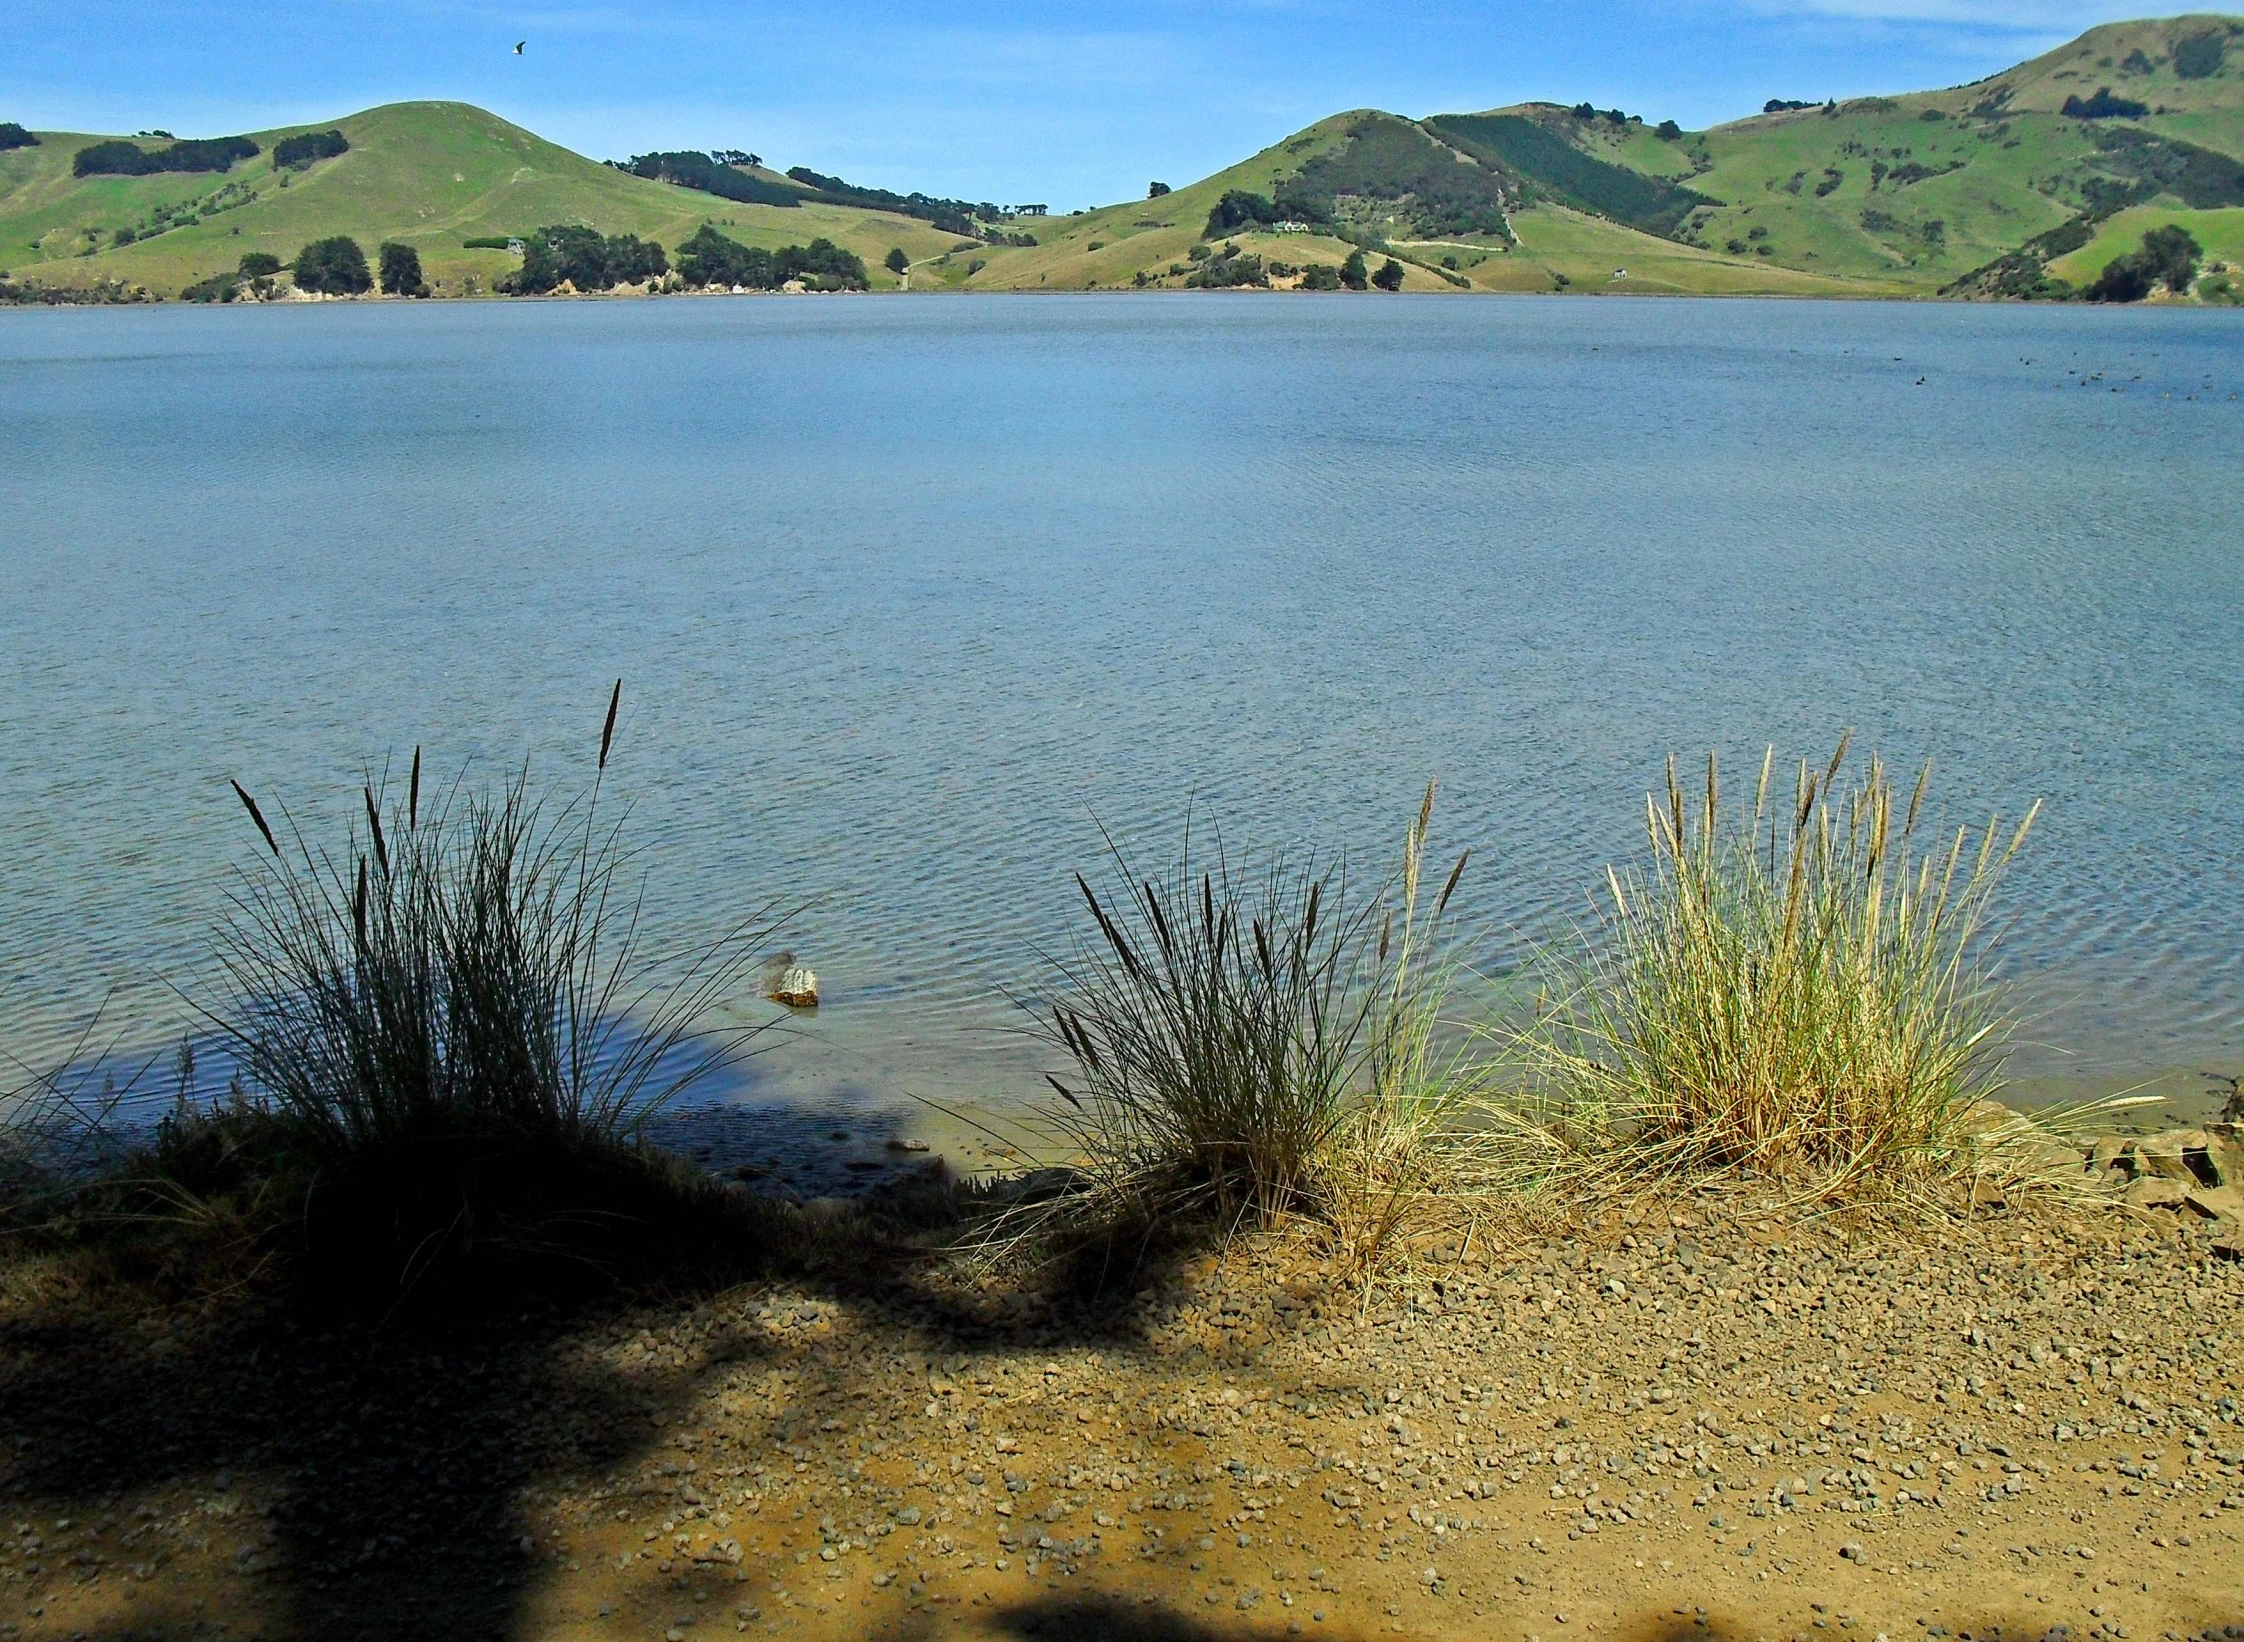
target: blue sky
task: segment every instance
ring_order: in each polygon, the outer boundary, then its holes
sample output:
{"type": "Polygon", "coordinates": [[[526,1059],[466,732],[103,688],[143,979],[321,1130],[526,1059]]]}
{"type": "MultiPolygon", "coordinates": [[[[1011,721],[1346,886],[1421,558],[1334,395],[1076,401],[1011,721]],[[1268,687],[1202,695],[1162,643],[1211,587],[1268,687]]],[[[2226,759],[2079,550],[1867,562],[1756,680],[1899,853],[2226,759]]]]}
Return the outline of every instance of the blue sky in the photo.
{"type": "Polygon", "coordinates": [[[1148,180],[1192,181],[1327,113],[1367,105],[1413,114],[1476,109],[1532,98],[1590,102],[1699,126],[1757,110],[1763,100],[1917,89],[1969,81],[2138,8],[2076,0],[1702,0],[1429,0],[956,0],[943,6],[902,0],[534,0],[518,4],[372,0],[7,0],[0,4],[0,116],[43,128],[212,134],[328,117],[392,99],[453,98],[475,102],[597,158],[661,147],[737,146],[877,185],[1063,208],[1139,196],[1148,180]]]}

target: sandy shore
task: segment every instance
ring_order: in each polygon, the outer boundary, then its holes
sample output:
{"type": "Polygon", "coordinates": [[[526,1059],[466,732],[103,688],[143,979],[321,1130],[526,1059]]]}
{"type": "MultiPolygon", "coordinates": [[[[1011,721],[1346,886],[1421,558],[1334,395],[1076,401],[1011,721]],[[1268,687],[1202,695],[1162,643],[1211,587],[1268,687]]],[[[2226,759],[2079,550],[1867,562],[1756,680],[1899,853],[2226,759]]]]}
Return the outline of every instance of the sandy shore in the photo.
{"type": "Polygon", "coordinates": [[[16,1274],[4,1333],[0,1634],[38,1636],[683,1638],[744,1632],[805,1637],[1589,1637],[2182,1638],[2244,1635],[2244,1266],[2214,1257],[2206,1234],[2126,1220],[2019,1217],[1933,1234],[1727,1214],[1705,1205],[1611,1219],[1571,1236],[1449,1250],[1408,1289],[1362,1299],[1327,1291],[1296,1246],[1262,1239],[1148,1274],[1136,1295],[1102,1309],[927,1271],[850,1286],[785,1284],[587,1319],[499,1318],[474,1341],[326,1333],[214,1304],[156,1316],[73,1310],[16,1274]]]}

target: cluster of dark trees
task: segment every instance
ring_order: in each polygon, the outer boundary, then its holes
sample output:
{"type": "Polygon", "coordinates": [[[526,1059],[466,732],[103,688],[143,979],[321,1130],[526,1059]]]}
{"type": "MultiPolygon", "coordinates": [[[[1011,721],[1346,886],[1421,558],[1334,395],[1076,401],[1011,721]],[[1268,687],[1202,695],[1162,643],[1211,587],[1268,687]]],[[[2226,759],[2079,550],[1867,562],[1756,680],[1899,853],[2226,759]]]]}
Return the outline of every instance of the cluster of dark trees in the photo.
{"type": "Polygon", "coordinates": [[[526,238],[523,266],[500,283],[500,288],[510,294],[541,294],[555,290],[565,281],[578,291],[606,290],[620,284],[639,283],[668,273],[669,264],[661,245],[632,235],[602,236],[597,230],[581,225],[549,225],[526,238]]]}
{"type": "Polygon", "coordinates": [[[303,291],[341,295],[361,295],[372,289],[373,277],[363,251],[353,238],[339,235],[315,241],[303,247],[292,266],[296,288],[303,291]]]}
{"type": "Polygon", "coordinates": [[[73,173],[78,176],[101,175],[139,175],[172,172],[226,172],[235,161],[256,157],[261,151],[258,145],[246,137],[234,137],[177,141],[164,149],[146,150],[127,140],[114,139],[90,145],[78,151],[73,159],[73,173]]]}
{"type": "Polygon", "coordinates": [[[1283,204],[1268,197],[1245,190],[1234,189],[1225,192],[1210,212],[1203,230],[1203,237],[1214,240],[1243,229],[1291,220],[1318,223],[1330,221],[1326,205],[1313,199],[1290,198],[1283,204]]]}
{"type": "Polygon", "coordinates": [[[799,166],[790,168],[785,175],[811,189],[821,203],[885,211],[924,220],[946,232],[969,236],[977,233],[976,219],[995,220],[1002,214],[998,206],[990,202],[973,202],[929,196],[919,192],[901,195],[887,190],[850,184],[839,178],[799,166]]]}
{"type": "Polygon", "coordinates": [[[1205,256],[1185,279],[1185,286],[1190,289],[1227,289],[1245,287],[1268,287],[1269,274],[1261,257],[1240,251],[1236,245],[1227,243],[1220,250],[1205,256]]]}
{"type": "Polygon", "coordinates": [[[39,146],[39,139],[17,121],[0,122],[0,152],[35,146],[39,146]]]}
{"type": "MultiPolygon", "coordinates": [[[[789,245],[774,251],[742,245],[705,224],[677,250],[677,272],[686,285],[698,288],[711,286],[771,290],[795,280],[814,290],[865,290],[870,282],[862,259],[821,237],[807,246],[789,245]]],[[[892,252],[891,267],[902,254],[892,252]]]]}
{"type": "Polygon", "coordinates": [[[271,295],[273,278],[281,271],[283,266],[277,257],[268,252],[251,252],[242,257],[235,271],[210,277],[187,286],[181,293],[183,301],[229,303],[238,299],[245,284],[253,295],[260,298],[271,295]]]}
{"type": "Polygon", "coordinates": [[[2186,291],[2195,275],[2203,248],[2185,228],[2170,224],[2146,232],[2137,250],[2112,260],[2082,293],[2089,301],[2127,303],[2143,300],[2159,285],[2176,294],[2186,291]]]}
{"type": "Polygon", "coordinates": [[[348,151],[350,145],[339,129],[323,132],[305,133],[283,139],[275,144],[272,157],[275,169],[300,169],[308,167],[319,160],[338,156],[348,151]]]}
{"type": "MultiPolygon", "coordinates": [[[[186,287],[181,294],[186,301],[230,303],[239,299],[246,285],[253,296],[263,298],[273,294],[273,279],[287,266],[299,290],[336,295],[362,295],[374,288],[375,276],[360,245],[348,236],[333,236],[305,245],[294,262],[286,265],[269,252],[245,253],[234,271],[214,276],[186,287]]],[[[416,248],[395,241],[382,244],[379,250],[379,288],[392,296],[429,297],[416,248]]]]}
{"type": "Polygon", "coordinates": [[[1828,103],[1821,103],[1811,100],[1771,99],[1764,103],[1763,114],[1773,114],[1779,112],[1799,111],[1814,108],[1832,106],[1828,103]]]}
{"type": "Polygon", "coordinates": [[[668,182],[740,203],[794,207],[807,201],[885,211],[924,220],[945,231],[965,235],[976,234],[975,218],[994,219],[1001,215],[996,204],[939,198],[916,192],[907,195],[850,184],[840,178],[797,166],[785,174],[803,188],[794,190],[747,174],[737,166],[760,164],[760,156],[729,149],[712,154],[693,151],[655,152],[608,164],[635,175],[668,182]]]}
{"type": "Polygon", "coordinates": [[[716,155],[692,151],[643,153],[615,166],[631,174],[692,189],[740,203],[795,207],[804,198],[799,191],[772,183],[735,168],[739,162],[752,162],[758,157],[731,151],[716,155]]]}
{"type": "Polygon", "coordinates": [[[1577,105],[1570,111],[1576,119],[1587,121],[1601,119],[1616,126],[1625,126],[1631,123],[1641,123],[1641,116],[1631,116],[1616,108],[1601,111],[1586,101],[1577,105]]]}
{"type": "Polygon", "coordinates": [[[2115,95],[2109,87],[2101,87],[2091,96],[2085,99],[2075,95],[2068,96],[2061,108],[2062,115],[2085,120],[2142,117],[2149,112],[2147,104],[2115,95]]]}
{"type": "Polygon", "coordinates": [[[382,291],[388,295],[426,298],[432,293],[424,278],[417,249],[401,242],[384,242],[379,249],[379,279],[382,291]]]}

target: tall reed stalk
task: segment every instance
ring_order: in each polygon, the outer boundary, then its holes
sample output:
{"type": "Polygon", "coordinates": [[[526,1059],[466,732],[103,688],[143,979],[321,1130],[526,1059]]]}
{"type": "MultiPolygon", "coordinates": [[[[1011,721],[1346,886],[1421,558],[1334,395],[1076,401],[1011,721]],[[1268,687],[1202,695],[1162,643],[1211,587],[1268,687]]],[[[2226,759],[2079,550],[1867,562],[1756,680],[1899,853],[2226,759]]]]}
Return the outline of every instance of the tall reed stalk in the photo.
{"type": "Polygon", "coordinates": [[[1547,1112],[1617,1170],[1666,1172],[1745,1168],[1803,1177],[1833,1192],[1872,1176],[1936,1170],[1967,1155],[1972,1107],[1998,1089],[2011,1019],[1992,976],[1994,897],[2035,818],[1919,844],[1929,766],[1902,803],[1879,760],[1841,791],[1847,740],[1821,771],[1801,764],[1788,802],[1773,796],[1774,751],[1764,759],[1749,810],[1726,815],[1712,757],[1697,802],[1688,801],[1670,760],[1665,800],[1648,803],[1649,865],[1608,874],[1609,900],[1600,924],[1546,962],[1546,1005],[1519,1041],[1547,1112]]]}

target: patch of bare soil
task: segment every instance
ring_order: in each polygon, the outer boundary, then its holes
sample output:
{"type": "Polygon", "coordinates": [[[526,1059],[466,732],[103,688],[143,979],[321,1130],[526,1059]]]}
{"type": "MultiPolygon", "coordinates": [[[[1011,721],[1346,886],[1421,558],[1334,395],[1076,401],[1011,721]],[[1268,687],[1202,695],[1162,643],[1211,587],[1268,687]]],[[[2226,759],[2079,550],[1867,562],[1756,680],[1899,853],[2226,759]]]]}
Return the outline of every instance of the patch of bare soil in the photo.
{"type": "Polygon", "coordinates": [[[0,1333],[0,1635],[45,1638],[1056,1638],[1598,1638],[2119,1639],[2244,1638],[2244,1271],[2189,1222],[2021,1215],[1937,1230],[1731,1214],[1710,1198],[1548,1238],[1461,1249],[1372,1301],[1328,1291],[1300,1247],[1261,1238],[1145,1277],[1137,1294],[1099,1309],[942,1273],[759,1288],[588,1319],[496,1318],[473,1338],[312,1332],[264,1311],[118,1315],[18,1285],[0,1333]]]}

